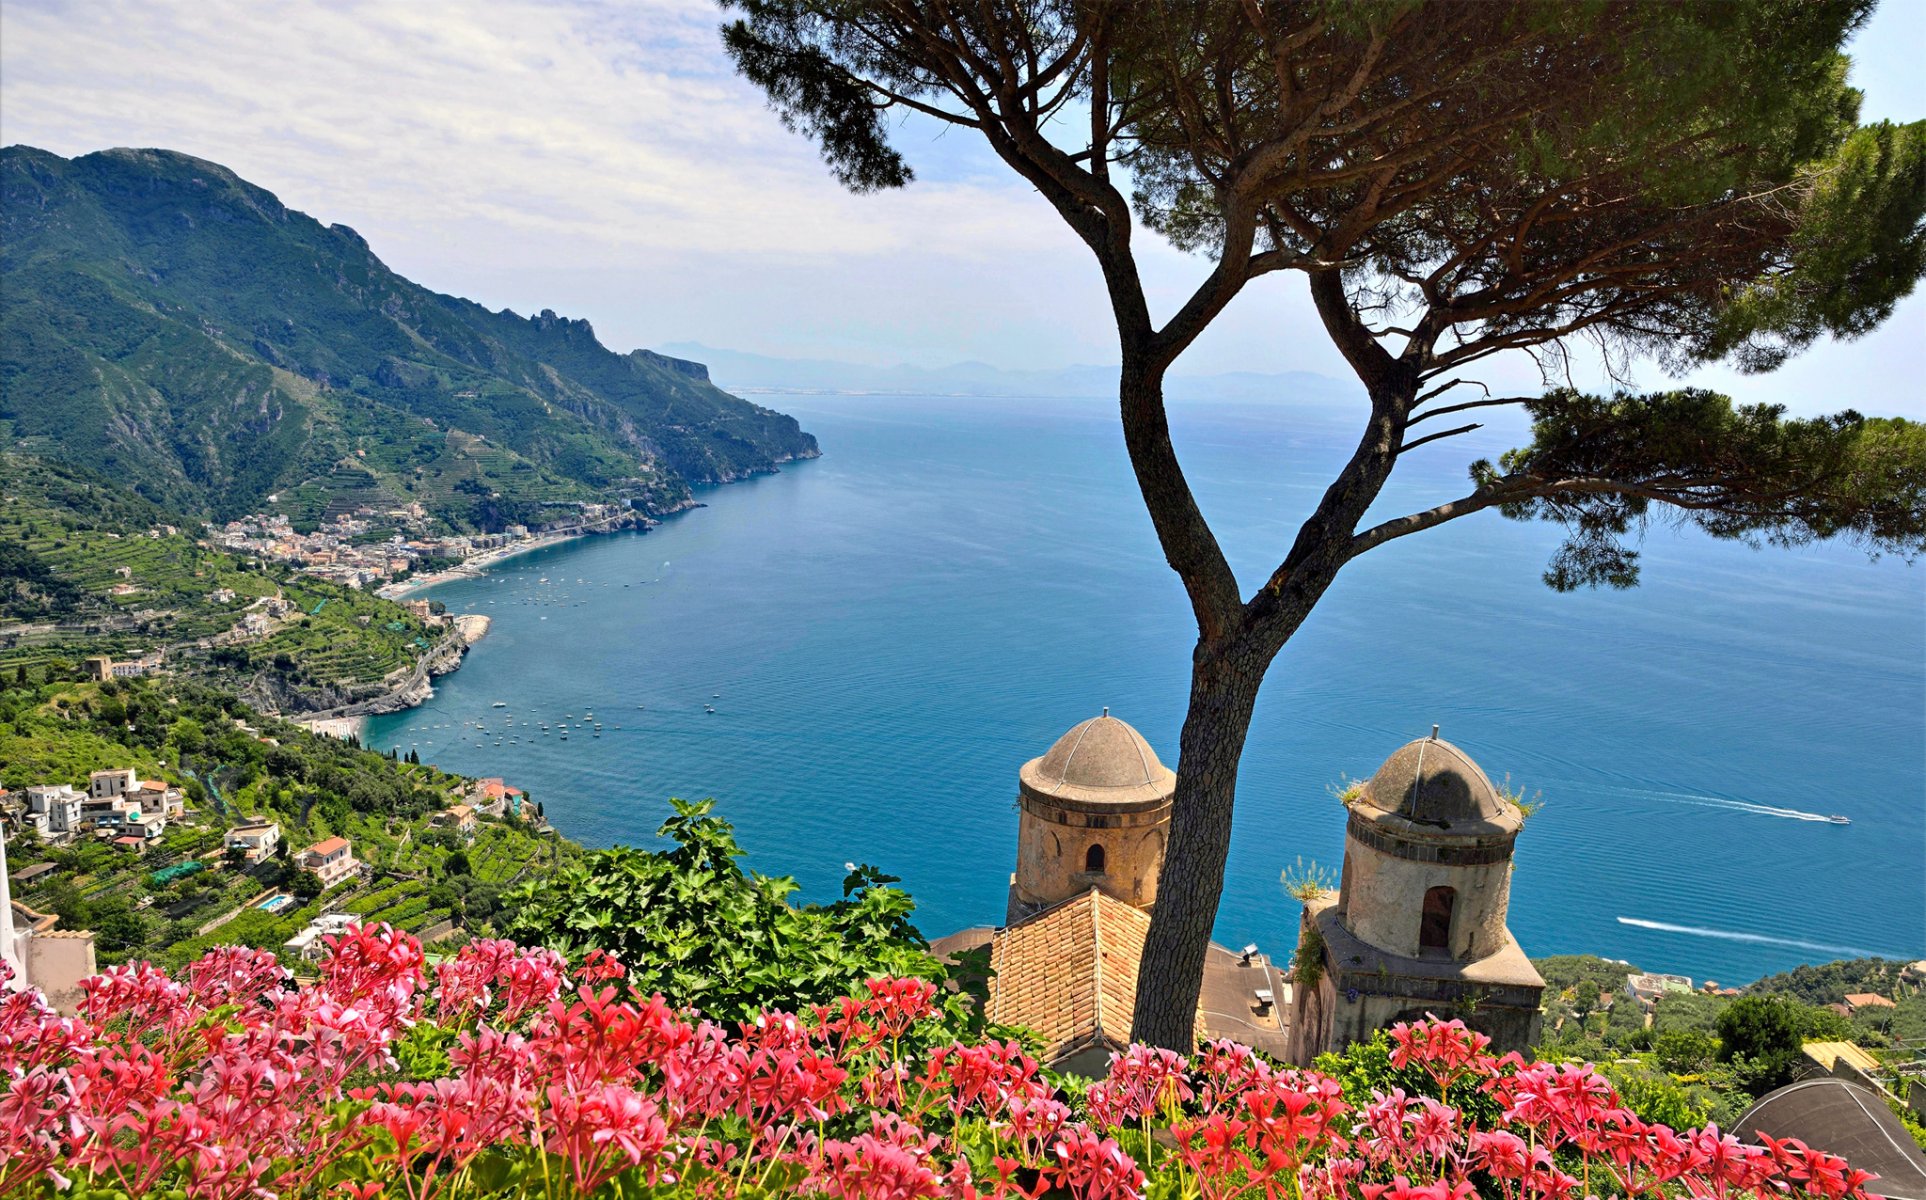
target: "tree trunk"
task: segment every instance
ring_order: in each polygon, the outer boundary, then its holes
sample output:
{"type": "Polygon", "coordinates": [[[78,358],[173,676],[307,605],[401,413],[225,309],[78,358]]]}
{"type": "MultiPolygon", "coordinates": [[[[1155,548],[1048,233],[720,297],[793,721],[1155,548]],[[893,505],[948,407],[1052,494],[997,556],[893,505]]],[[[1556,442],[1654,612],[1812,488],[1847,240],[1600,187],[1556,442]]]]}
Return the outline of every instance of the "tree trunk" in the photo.
{"type": "Polygon", "coordinates": [[[1207,950],[1224,884],[1238,769],[1259,688],[1272,655],[1248,638],[1213,651],[1200,640],[1194,659],[1189,706],[1182,733],[1171,829],[1143,959],[1157,969],[1139,973],[1132,1030],[1134,1040],[1187,1053],[1193,1049],[1195,1020],[1207,950]]]}

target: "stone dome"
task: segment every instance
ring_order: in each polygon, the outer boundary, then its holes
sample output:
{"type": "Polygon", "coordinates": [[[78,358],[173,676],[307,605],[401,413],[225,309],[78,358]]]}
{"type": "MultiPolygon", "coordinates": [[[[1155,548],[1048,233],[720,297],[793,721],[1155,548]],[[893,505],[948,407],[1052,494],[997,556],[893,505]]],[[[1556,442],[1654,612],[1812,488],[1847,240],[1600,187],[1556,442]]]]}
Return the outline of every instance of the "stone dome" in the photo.
{"type": "Polygon", "coordinates": [[[1395,816],[1415,825],[1455,834],[1515,831],[1523,816],[1494,786],[1480,767],[1462,749],[1434,735],[1412,741],[1392,754],[1366,784],[1355,809],[1364,817],[1395,816]]]}
{"type": "Polygon", "coordinates": [[[1081,722],[1062,735],[1045,754],[1024,764],[1019,774],[1023,787],[1046,798],[1091,803],[1126,804],[1167,801],[1175,789],[1175,774],[1162,764],[1145,738],[1128,723],[1109,715],[1105,714],[1081,722]]]}

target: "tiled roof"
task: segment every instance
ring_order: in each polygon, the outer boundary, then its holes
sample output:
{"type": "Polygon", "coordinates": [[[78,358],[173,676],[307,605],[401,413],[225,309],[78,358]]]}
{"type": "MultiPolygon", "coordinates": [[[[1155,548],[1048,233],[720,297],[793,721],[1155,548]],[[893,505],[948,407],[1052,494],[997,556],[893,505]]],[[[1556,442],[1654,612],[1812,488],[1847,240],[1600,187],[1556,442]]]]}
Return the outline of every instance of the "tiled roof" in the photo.
{"type": "Polygon", "coordinates": [[[1136,981],[1150,918],[1143,911],[1094,889],[997,932],[992,944],[989,1016],[993,1022],[1028,1027],[1045,1039],[1044,1061],[1053,1063],[1099,1043],[1117,1051],[1127,1045],[1136,996],[1136,981]]]}
{"type": "Polygon", "coordinates": [[[303,853],[308,855],[323,856],[348,847],[349,843],[346,839],[336,836],[316,843],[308,847],[303,853]]]}
{"type": "Polygon", "coordinates": [[[1845,995],[1844,999],[1847,1004],[1853,1007],[1896,1007],[1895,1003],[1885,996],[1874,993],[1850,993],[1845,995]]]}
{"type": "Polygon", "coordinates": [[[1879,1067],[1879,1061],[1862,1048],[1852,1043],[1833,1041],[1808,1041],[1803,1044],[1803,1053],[1831,1072],[1842,1059],[1850,1066],[1868,1074],[1875,1072],[1879,1067]]]}

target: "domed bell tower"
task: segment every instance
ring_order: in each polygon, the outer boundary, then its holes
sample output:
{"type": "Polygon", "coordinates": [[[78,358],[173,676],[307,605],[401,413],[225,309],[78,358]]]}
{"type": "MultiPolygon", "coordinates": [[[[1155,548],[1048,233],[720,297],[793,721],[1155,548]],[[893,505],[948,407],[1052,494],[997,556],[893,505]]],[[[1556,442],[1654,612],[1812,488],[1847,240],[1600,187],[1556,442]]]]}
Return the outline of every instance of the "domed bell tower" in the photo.
{"type": "Polygon", "coordinates": [[[1006,924],[1096,888],[1123,902],[1147,910],[1153,905],[1167,837],[1176,780],[1137,730],[1105,711],[1102,715],[1080,723],[1060,737],[1045,754],[1024,764],[1019,773],[1019,841],[1016,872],[1012,875],[1006,924]]]}
{"type": "Polygon", "coordinates": [[[1526,1049],[1536,1041],[1543,983],[1507,926],[1513,851],[1526,815],[1463,750],[1440,738],[1434,725],[1432,735],[1399,748],[1347,803],[1348,817],[1340,890],[1306,902],[1299,954],[1318,954],[1317,983],[1294,989],[1292,1038],[1297,1062],[1369,1037],[1375,1030],[1431,1012],[1448,1019],[1455,1016],[1492,1037],[1498,1051],[1526,1049]]]}

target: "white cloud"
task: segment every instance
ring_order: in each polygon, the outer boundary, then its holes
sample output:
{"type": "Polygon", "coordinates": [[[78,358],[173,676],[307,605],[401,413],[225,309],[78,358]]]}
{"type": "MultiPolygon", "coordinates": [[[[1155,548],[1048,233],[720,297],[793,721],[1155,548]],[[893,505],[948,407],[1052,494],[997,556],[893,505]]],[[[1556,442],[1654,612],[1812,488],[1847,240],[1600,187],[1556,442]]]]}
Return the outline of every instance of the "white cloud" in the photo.
{"type": "MultiPolygon", "coordinates": [[[[1016,368],[1116,360],[1115,332],[1094,263],[1045,203],[965,132],[906,127],[901,140],[922,178],[903,191],[855,198],[836,185],[807,141],[784,130],[756,89],[736,77],[716,36],[721,14],[706,0],[432,0],[330,4],[277,0],[7,2],[0,9],[0,138],[72,155],[121,144],[182,150],[223,164],[320,220],[353,225],[394,269],[431,287],[526,312],[545,307],[592,319],[606,342],[619,348],[685,339],[776,354],[932,364],[974,358],[1016,368]]],[[[1925,299],[1916,297],[1881,331],[1855,346],[1821,346],[1779,375],[1755,381],[1708,373],[1707,380],[1807,410],[1845,407],[1926,414],[1915,380],[1926,374],[1925,299]]],[[[1228,310],[1182,364],[1192,371],[1309,369],[1346,374],[1294,277],[1264,280],[1228,310]]],[[[1893,1],[1863,36],[1870,115],[1918,116],[1919,86],[1897,44],[1919,20],[1893,1]]],[[[1172,312],[1205,268],[1145,234],[1140,263],[1157,312],[1172,312]]],[[[1530,386],[1529,363],[1493,365],[1493,386],[1530,386]]]]}
{"type": "Polygon", "coordinates": [[[944,181],[868,202],[844,194],[815,161],[812,148],[780,127],[751,87],[734,79],[715,34],[717,12],[706,4],[657,2],[612,8],[524,3],[319,5],[230,1],[200,4],[7,5],[3,61],[6,137],[69,154],[116,144],[158,144],[219,160],[317,217],[433,238],[433,228],[460,227],[464,239],[502,239],[490,252],[576,266],[608,261],[610,250],[731,253],[810,261],[919,248],[968,256],[1023,250],[1028,222],[1010,219],[1023,198],[1013,189],[944,181]]]}

